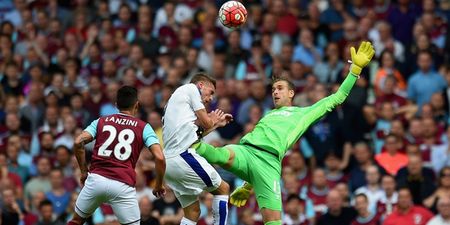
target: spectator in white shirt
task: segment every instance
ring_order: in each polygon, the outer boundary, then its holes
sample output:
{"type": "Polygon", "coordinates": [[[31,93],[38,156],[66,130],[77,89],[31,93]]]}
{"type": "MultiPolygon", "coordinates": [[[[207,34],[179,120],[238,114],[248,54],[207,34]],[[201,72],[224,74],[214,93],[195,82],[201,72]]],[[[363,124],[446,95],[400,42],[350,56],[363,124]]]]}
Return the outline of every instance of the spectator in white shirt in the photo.
{"type": "Polygon", "coordinates": [[[438,202],[437,207],[439,214],[432,218],[427,224],[428,225],[450,225],[450,198],[448,197],[443,197],[445,198],[440,198],[438,202]]]}

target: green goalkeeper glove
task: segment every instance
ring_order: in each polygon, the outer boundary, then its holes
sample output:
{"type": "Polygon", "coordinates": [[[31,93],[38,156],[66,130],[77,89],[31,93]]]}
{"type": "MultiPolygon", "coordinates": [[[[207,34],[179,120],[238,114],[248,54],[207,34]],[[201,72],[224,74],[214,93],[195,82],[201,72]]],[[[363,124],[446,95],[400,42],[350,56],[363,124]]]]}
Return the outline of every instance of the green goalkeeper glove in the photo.
{"type": "Polygon", "coordinates": [[[241,207],[245,205],[247,201],[250,196],[252,188],[252,185],[246,182],[243,186],[237,188],[231,193],[230,198],[230,203],[238,207],[241,207]]]}
{"type": "Polygon", "coordinates": [[[351,57],[352,61],[351,70],[350,68],[351,73],[357,76],[361,74],[362,69],[370,62],[375,53],[375,51],[371,43],[369,42],[365,42],[363,41],[360,45],[357,52],[356,51],[354,47],[351,47],[350,52],[351,50],[351,57]]]}

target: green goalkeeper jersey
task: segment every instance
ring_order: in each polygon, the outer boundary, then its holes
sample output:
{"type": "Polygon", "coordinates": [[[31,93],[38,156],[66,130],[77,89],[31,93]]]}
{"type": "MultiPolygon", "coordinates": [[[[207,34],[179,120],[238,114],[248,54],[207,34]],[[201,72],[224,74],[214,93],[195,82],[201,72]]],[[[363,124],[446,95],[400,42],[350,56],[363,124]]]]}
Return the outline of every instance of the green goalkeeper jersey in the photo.
{"type": "Polygon", "coordinates": [[[275,154],[281,159],[282,159],[287,151],[300,137],[309,127],[321,118],[328,112],[332,111],[336,106],[340,104],[345,100],[356,81],[357,77],[349,73],[337,92],[327,97],[308,107],[303,107],[287,106],[271,110],[257,123],[253,131],[244,136],[240,141],[240,144],[248,144],[253,145],[275,154]]]}

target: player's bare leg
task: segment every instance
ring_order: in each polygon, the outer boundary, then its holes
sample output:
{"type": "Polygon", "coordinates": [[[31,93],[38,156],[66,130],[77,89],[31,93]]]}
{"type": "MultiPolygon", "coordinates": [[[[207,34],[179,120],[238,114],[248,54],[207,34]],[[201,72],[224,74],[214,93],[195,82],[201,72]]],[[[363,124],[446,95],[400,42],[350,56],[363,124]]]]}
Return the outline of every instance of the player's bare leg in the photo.
{"type": "Polygon", "coordinates": [[[74,213],[72,220],[71,220],[66,224],[69,225],[83,225],[85,223],[85,219],[80,216],[76,213],[74,213]]]}
{"type": "Polygon", "coordinates": [[[198,221],[200,214],[200,206],[199,201],[197,201],[192,204],[184,208],[183,207],[184,215],[184,216],[181,221],[180,225],[194,225],[197,223],[194,221],[198,221]]]}
{"type": "Polygon", "coordinates": [[[266,209],[268,208],[264,208],[260,210],[263,218],[263,221],[265,225],[281,225],[281,212],[276,210],[266,209]]]}

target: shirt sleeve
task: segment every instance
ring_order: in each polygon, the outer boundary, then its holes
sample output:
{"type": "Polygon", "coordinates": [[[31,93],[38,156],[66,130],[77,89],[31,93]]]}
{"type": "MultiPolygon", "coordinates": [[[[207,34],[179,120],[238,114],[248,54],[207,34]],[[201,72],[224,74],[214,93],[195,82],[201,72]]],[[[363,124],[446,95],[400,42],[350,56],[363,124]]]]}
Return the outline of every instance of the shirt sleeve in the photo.
{"type": "Polygon", "coordinates": [[[187,89],[188,91],[187,95],[188,97],[188,101],[189,105],[193,108],[194,111],[197,111],[201,109],[204,109],[205,107],[202,102],[200,92],[194,84],[187,89]]]}
{"type": "Polygon", "coordinates": [[[357,77],[349,72],[348,75],[339,88],[337,92],[327,97],[322,99],[313,105],[309,107],[305,108],[303,119],[304,119],[306,125],[303,130],[305,130],[311,125],[317,121],[321,118],[327,113],[332,111],[335,107],[343,103],[349,94],[353,86],[356,83],[357,77]]]}
{"type": "Polygon", "coordinates": [[[145,125],[143,132],[143,139],[144,143],[147,148],[154,144],[159,144],[159,141],[154,131],[150,125],[148,124],[145,125]]]}
{"type": "Polygon", "coordinates": [[[95,120],[87,127],[86,128],[84,131],[89,132],[87,133],[91,134],[91,136],[95,138],[96,137],[97,127],[98,121],[100,119],[95,120]]]}

